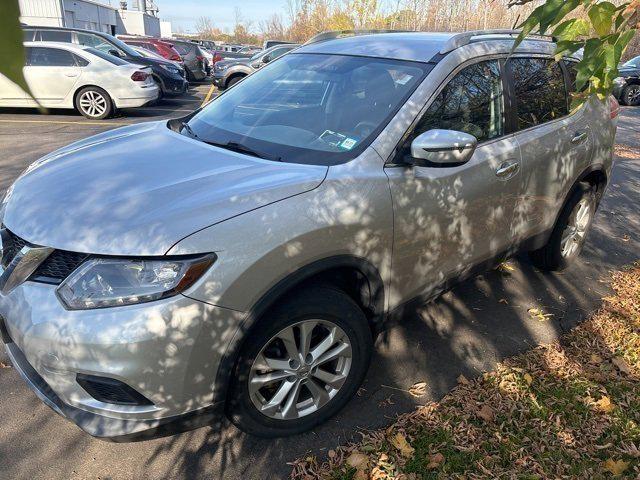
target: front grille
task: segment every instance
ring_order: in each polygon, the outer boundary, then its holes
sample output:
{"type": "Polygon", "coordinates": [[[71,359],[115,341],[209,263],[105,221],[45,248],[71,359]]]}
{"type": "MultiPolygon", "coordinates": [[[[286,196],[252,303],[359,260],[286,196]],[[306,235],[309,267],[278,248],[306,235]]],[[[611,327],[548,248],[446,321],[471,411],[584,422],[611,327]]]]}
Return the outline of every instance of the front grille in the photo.
{"type": "Polygon", "coordinates": [[[5,230],[6,234],[3,238],[3,248],[2,265],[5,269],[9,265],[15,256],[24,246],[29,244],[26,241],[17,236],[12,233],[8,230],[5,230]]]}
{"type": "Polygon", "coordinates": [[[88,258],[87,254],[59,250],[55,250],[36,270],[31,276],[29,280],[40,281],[50,283],[59,283],[69,275],[88,258]]]}
{"type": "MultiPolygon", "coordinates": [[[[88,258],[88,254],[72,252],[61,250],[54,250],[47,258],[33,273],[28,280],[47,283],[59,284],[88,258]]],[[[5,268],[9,265],[17,253],[26,245],[33,246],[7,229],[5,229],[6,234],[3,240],[3,245],[4,251],[1,265],[5,268]]]]}

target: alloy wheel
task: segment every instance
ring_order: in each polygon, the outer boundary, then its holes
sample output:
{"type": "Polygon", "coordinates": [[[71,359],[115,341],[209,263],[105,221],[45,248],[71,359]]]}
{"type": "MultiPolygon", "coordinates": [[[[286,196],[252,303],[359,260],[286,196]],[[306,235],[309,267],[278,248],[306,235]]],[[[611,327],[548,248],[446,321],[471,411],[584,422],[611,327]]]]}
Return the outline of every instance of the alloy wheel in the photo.
{"type": "Polygon", "coordinates": [[[92,117],[98,117],[105,114],[107,107],[107,102],[103,95],[98,92],[92,90],[88,90],[81,95],[78,103],[83,112],[92,117]]]}
{"type": "Polygon", "coordinates": [[[589,198],[582,198],[576,205],[569,218],[568,223],[563,233],[560,246],[562,258],[568,258],[574,255],[580,248],[584,242],[587,232],[594,214],[593,201],[589,198]]]}
{"type": "Polygon", "coordinates": [[[637,105],[640,101],[640,85],[636,85],[632,87],[628,90],[627,97],[627,103],[630,105],[637,105]]]}
{"type": "Polygon", "coordinates": [[[255,358],[251,368],[248,381],[249,393],[252,403],[262,414],[273,419],[284,420],[300,418],[313,413],[320,409],[336,396],[348,377],[352,362],[352,349],[350,340],[344,331],[337,325],[326,320],[310,319],[286,327],[270,339],[255,358]]]}

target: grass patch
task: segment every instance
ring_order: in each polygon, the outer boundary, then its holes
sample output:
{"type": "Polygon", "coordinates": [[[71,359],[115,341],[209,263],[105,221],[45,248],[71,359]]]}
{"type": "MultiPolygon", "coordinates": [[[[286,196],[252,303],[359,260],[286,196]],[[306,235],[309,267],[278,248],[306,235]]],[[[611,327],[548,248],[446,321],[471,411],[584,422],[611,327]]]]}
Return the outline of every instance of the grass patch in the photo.
{"type": "Polygon", "coordinates": [[[428,404],[400,417],[388,429],[366,433],[361,443],[343,446],[331,451],[323,463],[312,457],[293,462],[292,479],[378,480],[393,479],[403,480],[463,478],[515,478],[519,479],[640,477],[640,263],[632,268],[614,275],[612,282],[615,295],[605,299],[600,310],[557,342],[539,347],[499,364],[494,371],[459,385],[439,402],[428,404]]]}

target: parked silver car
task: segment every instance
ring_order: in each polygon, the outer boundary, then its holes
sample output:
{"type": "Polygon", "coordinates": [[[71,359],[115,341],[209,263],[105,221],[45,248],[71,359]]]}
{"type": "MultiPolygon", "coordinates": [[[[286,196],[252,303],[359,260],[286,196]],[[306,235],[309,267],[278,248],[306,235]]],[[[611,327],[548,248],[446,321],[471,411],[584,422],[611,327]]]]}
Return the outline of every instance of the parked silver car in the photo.
{"type": "Polygon", "coordinates": [[[526,39],[510,59],[513,33],[477,32],[460,34],[380,33],[314,41],[269,64],[185,119],[138,124],[97,135],[51,153],[29,167],[7,192],[2,204],[2,269],[0,295],[3,339],[14,366],[44,402],[92,435],[121,441],[163,434],[204,424],[223,409],[238,427],[255,435],[272,436],[302,433],[336,414],[356,392],[367,371],[375,337],[389,317],[398,316],[411,302],[432,299],[447,286],[520,250],[529,250],[536,266],[550,271],[564,268],[579,254],[610,175],[617,113],[616,101],[591,100],[574,112],[569,111],[573,59],[553,60],[554,44],[539,38],[526,39]]]}

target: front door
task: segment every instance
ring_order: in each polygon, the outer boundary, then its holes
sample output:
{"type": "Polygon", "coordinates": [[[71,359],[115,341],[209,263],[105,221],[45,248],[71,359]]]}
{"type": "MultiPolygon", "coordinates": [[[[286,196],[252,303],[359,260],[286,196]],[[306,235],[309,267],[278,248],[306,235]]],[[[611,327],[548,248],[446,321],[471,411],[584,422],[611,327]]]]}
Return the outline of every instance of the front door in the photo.
{"type": "Polygon", "coordinates": [[[503,66],[499,59],[475,63],[465,67],[450,80],[422,116],[398,153],[399,157],[409,154],[411,141],[419,134],[432,129],[444,129],[460,131],[474,135],[478,140],[478,146],[472,158],[465,165],[450,167],[409,167],[401,165],[402,158],[397,158],[393,165],[385,169],[390,181],[394,210],[394,237],[392,285],[392,307],[411,298],[429,294],[448,279],[464,272],[471,267],[508,249],[513,245],[512,224],[521,189],[520,154],[518,146],[512,135],[507,135],[504,88],[502,74],[503,66]]]}

